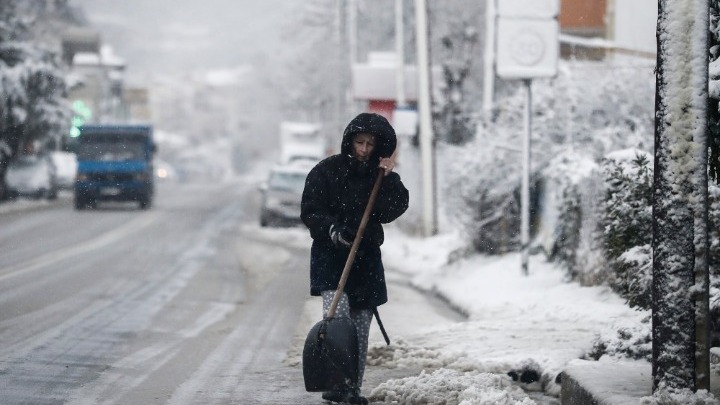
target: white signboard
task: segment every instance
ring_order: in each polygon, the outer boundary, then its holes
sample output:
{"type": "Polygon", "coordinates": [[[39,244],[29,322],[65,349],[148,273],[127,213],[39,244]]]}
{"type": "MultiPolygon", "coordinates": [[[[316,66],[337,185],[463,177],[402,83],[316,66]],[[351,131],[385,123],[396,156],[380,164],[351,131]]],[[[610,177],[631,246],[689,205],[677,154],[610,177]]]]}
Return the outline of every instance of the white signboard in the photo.
{"type": "Polygon", "coordinates": [[[548,77],[554,77],[557,73],[557,68],[559,49],[559,43],[558,39],[559,29],[557,19],[511,18],[506,18],[500,17],[498,21],[497,50],[497,75],[506,79],[526,79],[548,77]]]}
{"type": "Polygon", "coordinates": [[[541,19],[546,18],[553,18],[557,16],[559,12],[559,0],[500,0],[498,3],[498,15],[505,17],[516,17],[537,18],[541,19]]]}

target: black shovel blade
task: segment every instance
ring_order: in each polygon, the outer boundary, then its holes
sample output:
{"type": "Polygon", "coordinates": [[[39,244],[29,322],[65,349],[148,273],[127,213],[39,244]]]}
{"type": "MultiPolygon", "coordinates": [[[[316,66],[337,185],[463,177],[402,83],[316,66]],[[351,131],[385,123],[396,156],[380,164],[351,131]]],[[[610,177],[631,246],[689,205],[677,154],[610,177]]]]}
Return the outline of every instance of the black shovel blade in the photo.
{"type": "Polygon", "coordinates": [[[303,372],[306,391],[313,392],[339,390],[357,383],[359,366],[357,333],[354,325],[348,317],[335,317],[325,319],[315,324],[311,329],[306,339],[303,352],[303,372]]]}

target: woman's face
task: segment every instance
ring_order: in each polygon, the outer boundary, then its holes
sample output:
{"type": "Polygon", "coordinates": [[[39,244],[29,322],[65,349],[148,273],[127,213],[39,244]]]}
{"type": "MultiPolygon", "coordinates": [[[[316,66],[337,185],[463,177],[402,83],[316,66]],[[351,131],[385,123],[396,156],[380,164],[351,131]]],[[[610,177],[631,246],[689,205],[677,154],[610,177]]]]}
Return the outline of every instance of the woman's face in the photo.
{"type": "Polygon", "coordinates": [[[375,138],[372,134],[364,133],[359,133],[354,135],[352,143],[353,147],[353,156],[358,160],[363,162],[367,162],[370,158],[375,147],[375,138]]]}

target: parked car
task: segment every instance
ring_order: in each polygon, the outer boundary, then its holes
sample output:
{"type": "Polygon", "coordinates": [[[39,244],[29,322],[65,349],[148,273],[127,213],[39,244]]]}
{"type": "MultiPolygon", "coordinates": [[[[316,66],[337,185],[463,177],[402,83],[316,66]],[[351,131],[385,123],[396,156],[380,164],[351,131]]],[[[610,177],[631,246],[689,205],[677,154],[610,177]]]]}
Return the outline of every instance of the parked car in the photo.
{"type": "Polygon", "coordinates": [[[260,186],[262,197],[260,215],[260,226],[276,226],[300,224],[300,205],[306,177],[313,166],[307,162],[295,162],[287,165],[277,166],[270,171],[267,181],[260,186]]]}
{"type": "Polygon", "coordinates": [[[54,199],[57,198],[58,188],[56,169],[49,155],[45,154],[22,154],[15,157],[8,165],[6,175],[6,184],[8,196],[12,198],[17,197],[22,197],[54,199]]]}
{"type": "Polygon", "coordinates": [[[77,161],[76,156],[74,153],[62,151],[51,151],[49,155],[55,167],[58,186],[60,189],[69,190],[73,190],[77,169],[77,161]]]}

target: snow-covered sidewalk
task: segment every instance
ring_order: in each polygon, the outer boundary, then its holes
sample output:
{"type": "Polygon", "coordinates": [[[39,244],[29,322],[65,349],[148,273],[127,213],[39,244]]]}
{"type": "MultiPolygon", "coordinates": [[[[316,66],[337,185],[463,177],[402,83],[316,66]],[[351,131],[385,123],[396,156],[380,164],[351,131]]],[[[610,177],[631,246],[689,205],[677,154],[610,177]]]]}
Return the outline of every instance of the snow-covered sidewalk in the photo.
{"type": "MultiPolygon", "coordinates": [[[[394,323],[403,318],[403,325],[391,324],[388,329],[404,330],[407,335],[395,337],[393,346],[385,346],[378,334],[371,340],[370,363],[390,367],[424,368],[426,372],[419,376],[386,382],[372,389],[371,400],[389,403],[529,404],[534,402],[507,377],[508,371],[538,370],[541,375],[539,381],[522,385],[527,390],[542,390],[552,395],[558,395],[560,387],[556,379],[567,363],[586,354],[599,334],[612,333],[620,326],[637,325],[646,314],[632,310],[607,287],[585,287],[564,281],[564,272],[541,255],[531,255],[529,276],[521,275],[519,254],[515,253],[499,256],[471,256],[448,264],[453,252],[462,246],[457,234],[449,234],[428,238],[412,238],[391,227],[387,227],[383,258],[389,278],[402,277],[418,288],[436,293],[468,316],[466,321],[413,329],[412,324],[426,315],[422,313],[413,313],[413,308],[402,308],[407,315],[402,318],[392,317],[394,323]]],[[[390,302],[381,308],[381,313],[395,310],[393,305],[406,305],[390,296],[390,302]]]]}

